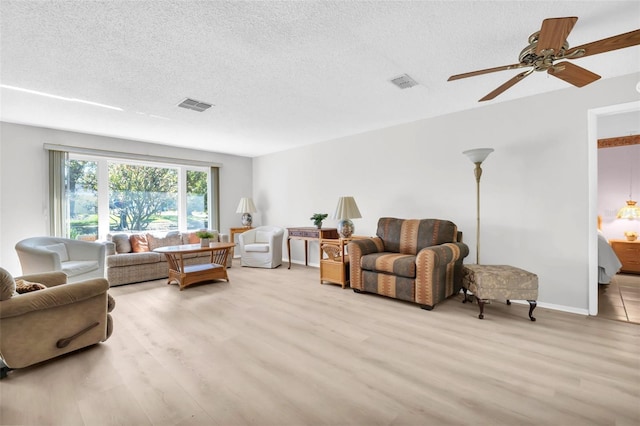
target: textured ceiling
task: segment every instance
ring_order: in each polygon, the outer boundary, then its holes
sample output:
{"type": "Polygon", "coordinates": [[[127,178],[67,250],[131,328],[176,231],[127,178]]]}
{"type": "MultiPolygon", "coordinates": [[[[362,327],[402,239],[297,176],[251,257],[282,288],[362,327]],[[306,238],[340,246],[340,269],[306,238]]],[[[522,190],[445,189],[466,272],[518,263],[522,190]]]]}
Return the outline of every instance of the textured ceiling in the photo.
{"type": "MultiPolygon", "coordinates": [[[[640,28],[640,1],[518,1],[255,1],[4,1],[0,2],[1,120],[248,156],[261,155],[312,143],[485,105],[476,101],[521,71],[505,71],[447,83],[449,75],[518,62],[518,55],[545,17],[579,16],[578,21],[568,39],[574,46],[640,28]],[[213,108],[201,113],[175,106],[187,97],[214,104],[213,108]],[[406,72],[420,85],[402,91],[388,81],[406,72]],[[122,109],[118,110],[9,89],[6,85],[70,99],[85,100],[122,109]]],[[[640,71],[640,46],[576,60],[572,62],[608,78],[640,71]]],[[[494,103],[559,89],[580,90],[544,73],[535,73],[490,103],[494,103]]]]}

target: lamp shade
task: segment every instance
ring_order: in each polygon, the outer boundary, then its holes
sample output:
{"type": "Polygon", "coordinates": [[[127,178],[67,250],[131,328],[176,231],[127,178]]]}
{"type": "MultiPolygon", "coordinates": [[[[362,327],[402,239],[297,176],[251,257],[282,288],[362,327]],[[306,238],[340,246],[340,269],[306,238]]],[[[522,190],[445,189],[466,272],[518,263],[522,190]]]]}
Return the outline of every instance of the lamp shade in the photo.
{"type": "Polygon", "coordinates": [[[253,213],[257,212],[257,210],[252,200],[252,198],[247,197],[245,198],[241,198],[237,208],[236,213],[253,213]]]}
{"type": "Polygon", "coordinates": [[[474,163],[482,163],[488,156],[488,155],[495,150],[491,148],[476,148],[478,149],[473,149],[462,152],[474,163]]]}
{"type": "Polygon", "coordinates": [[[362,217],[354,198],[355,197],[349,196],[340,197],[336,209],[332,218],[341,220],[345,219],[349,219],[360,218],[362,217]]]}
{"type": "Polygon", "coordinates": [[[636,206],[636,201],[628,200],[625,206],[620,209],[617,214],[617,218],[619,219],[640,220],[640,206],[636,206]]]}

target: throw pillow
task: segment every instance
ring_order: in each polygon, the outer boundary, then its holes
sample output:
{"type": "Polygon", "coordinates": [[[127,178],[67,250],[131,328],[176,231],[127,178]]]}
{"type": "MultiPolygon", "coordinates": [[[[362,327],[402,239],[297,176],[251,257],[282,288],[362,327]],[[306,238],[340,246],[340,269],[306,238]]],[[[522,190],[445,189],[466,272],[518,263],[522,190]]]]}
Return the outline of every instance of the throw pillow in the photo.
{"type": "Polygon", "coordinates": [[[175,233],[171,233],[164,237],[165,238],[157,237],[151,234],[146,234],[147,239],[148,243],[149,251],[152,251],[160,247],[172,246],[181,245],[182,241],[180,235],[175,233]]]}
{"type": "Polygon", "coordinates": [[[7,300],[16,294],[16,284],[14,279],[10,273],[6,270],[0,267],[0,301],[7,300]]]}
{"type": "Polygon", "coordinates": [[[132,252],[132,248],[130,240],[128,234],[116,234],[111,236],[111,240],[115,245],[116,253],[120,254],[123,253],[128,253],[132,252]]]}
{"type": "Polygon", "coordinates": [[[45,289],[47,288],[45,285],[28,281],[19,278],[16,282],[16,289],[17,293],[22,294],[34,291],[45,289]]]}
{"type": "Polygon", "coordinates": [[[146,235],[142,234],[131,234],[130,239],[133,253],[144,252],[150,252],[148,242],[146,235]]]}
{"type": "Polygon", "coordinates": [[[64,243],[56,243],[58,244],[54,244],[45,246],[41,246],[41,248],[58,253],[61,262],[64,262],[69,261],[69,258],[66,247],[64,243]]]}

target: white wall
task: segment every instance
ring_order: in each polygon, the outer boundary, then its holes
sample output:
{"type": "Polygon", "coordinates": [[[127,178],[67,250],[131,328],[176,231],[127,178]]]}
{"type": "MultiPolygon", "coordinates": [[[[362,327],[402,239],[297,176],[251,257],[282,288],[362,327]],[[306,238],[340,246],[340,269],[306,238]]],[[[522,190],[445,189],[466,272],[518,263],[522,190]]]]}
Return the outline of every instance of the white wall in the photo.
{"type": "MultiPolygon", "coordinates": [[[[635,101],[640,99],[635,87],[640,79],[640,73],[617,78],[599,81],[580,89],[574,87],[524,99],[488,105],[484,107],[343,138],[254,159],[253,190],[255,199],[261,204],[263,223],[285,226],[313,226],[308,218],[315,212],[332,213],[340,195],[354,195],[364,218],[355,220],[356,234],[374,235],[378,217],[391,216],[406,218],[443,218],[453,220],[458,226],[471,250],[467,263],[475,263],[475,182],[472,163],[460,153],[468,148],[491,147],[495,150],[484,163],[481,187],[481,263],[514,265],[534,272],[539,275],[539,299],[541,305],[583,313],[588,313],[589,227],[595,226],[589,215],[588,109],[635,101]]],[[[297,263],[304,260],[301,243],[292,242],[292,256],[297,263]]],[[[310,259],[318,259],[317,245],[312,245],[310,259]]],[[[337,221],[328,219],[324,226],[335,226],[337,221]]]]}
{"type": "Polygon", "coordinates": [[[162,145],[63,131],[0,122],[0,265],[15,275],[21,274],[21,270],[14,246],[21,239],[32,236],[49,234],[48,201],[48,152],[42,147],[45,143],[66,145],[139,154],[204,161],[221,164],[220,173],[220,231],[228,233],[230,227],[239,226],[241,215],[235,213],[239,199],[244,196],[252,196],[252,158],[183,149],[162,145]]]}

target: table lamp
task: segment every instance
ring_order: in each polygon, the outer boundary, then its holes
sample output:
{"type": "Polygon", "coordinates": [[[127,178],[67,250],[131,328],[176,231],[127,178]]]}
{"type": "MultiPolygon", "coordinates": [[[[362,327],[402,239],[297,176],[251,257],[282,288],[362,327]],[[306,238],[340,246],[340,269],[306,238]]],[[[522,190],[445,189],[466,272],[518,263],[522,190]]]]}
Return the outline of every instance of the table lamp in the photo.
{"type": "Polygon", "coordinates": [[[340,220],[338,227],[338,232],[341,238],[350,238],[355,228],[351,219],[360,218],[362,217],[353,196],[344,196],[339,198],[338,204],[332,218],[340,220]]]}
{"type": "Polygon", "coordinates": [[[240,201],[237,208],[236,213],[242,213],[242,225],[249,228],[252,224],[252,218],[251,213],[258,212],[252,200],[252,198],[248,197],[243,197],[240,201]]]}

